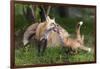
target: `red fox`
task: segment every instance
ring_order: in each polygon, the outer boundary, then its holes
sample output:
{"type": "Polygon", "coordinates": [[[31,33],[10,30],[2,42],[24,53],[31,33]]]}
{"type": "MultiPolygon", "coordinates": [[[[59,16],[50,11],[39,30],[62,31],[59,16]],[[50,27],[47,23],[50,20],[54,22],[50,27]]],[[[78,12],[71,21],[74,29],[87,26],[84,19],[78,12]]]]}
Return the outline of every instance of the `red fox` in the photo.
{"type": "Polygon", "coordinates": [[[37,23],[33,24],[27,28],[27,29],[24,34],[23,40],[23,44],[25,45],[30,41],[28,40],[34,36],[35,39],[40,40],[41,37],[43,36],[45,31],[51,29],[49,28],[53,28],[56,24],[55,25],[55,20],[54,19],[50,19],[48,15],[46,18],[46,21],[45,21],[41,23],[37,23]]]}
{"type": "MultiPolygon", "coordinates": [[[[57,35],[57,33],[56,34],[54,30],[57,25],[57,23],[55,22],[55,19],[50,19],[50,17],[48,16],[46,17],[46,21],[39,23],[32,24],[32,25],[28,27],[24,34],[23,43],[25,45],[28,44],[29,41],[30,40],[30,38],[33,38],[36,39],[36,41],[38,41],[38,46],[37,45],[39,52],[42,46],[44,48],[47,46],[47,43],[49,43],[52,38],[52,40],[55,39],[55,37],[57,35]],[[41,43],[42,43],[42,44],[41,43]]],[[[66,32],[65,33],[67,37],[69,34],[66,32]]],[[[62,30],[62,33],[64,30],[62,30]]],[[[55,40],[58,41],[58,40],[55,40]]],[[[57,37],[56,38],[57,39],[57,37]]],[[[62,29],[63,29],[63,28],[62,29]]]]}
{"type": "MultiPolygon", "coordinates": [[[[51,19],[48,17],[50,16],[46,17],[46,21],[45,21],[41,23],[37,23],[30,25],[27,29],[24,34],[23,41],[24,46],[28,44],[30,39],[34,39],[32,38],[39,40],[40,40],[42,36],[47,32],[45,31],[51,29],[49,28],[53,28],[53,27],[58,25],[59,24],[55,23],[55,19],[51,19]]],[[[48,40],[48,46],[56,46],[60,44],[58,36],[56,32],[52,31],[51,31],[48,36],[47,38],[48,40]]],[[[69,35],[69,33],[64,30],[61,26],[59,26],[64,35],[64,36],[68,37],[69,35]]]]}
{"type": "Polygon", "coordinates": [[[85,47],[84,44],[84,35],[81,36],[80,31],[80,27],[82,26],[83,22],[81,20],[78,24],[76,31],[76,37],[77,38],[73,39],[69,37],[65,38],[67,37],[64,37],[63,32],[58,28],[57,27],[57,32],[61,42],[63,43],[61,44],[65,47],[68,47],[72,49],[72,50],[76,50],[77,52],[76,48],[77,50],[78,48],[83,50],[86,51],[91,52],[91,48],[85,47]]]}

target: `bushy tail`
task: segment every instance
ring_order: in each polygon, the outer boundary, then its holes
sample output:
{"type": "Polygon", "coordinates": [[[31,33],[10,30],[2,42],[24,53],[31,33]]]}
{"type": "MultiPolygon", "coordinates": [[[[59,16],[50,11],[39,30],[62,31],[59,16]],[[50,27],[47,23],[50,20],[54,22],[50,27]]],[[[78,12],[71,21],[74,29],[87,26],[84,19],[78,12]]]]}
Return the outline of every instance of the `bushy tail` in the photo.
{"type": "Polygon", "coordinates": [[[85,51],[91,52],[91,48],[86,47],[84,46],[80,46],[79,48],[85,51]]]}
{"type": "Polygon", "coordinates": [[[81,36],[80,29],[83,23],[83,21],[80,21],[77,26],[76,29],[76,33],[77,39],[81,39],[81,36]]]}

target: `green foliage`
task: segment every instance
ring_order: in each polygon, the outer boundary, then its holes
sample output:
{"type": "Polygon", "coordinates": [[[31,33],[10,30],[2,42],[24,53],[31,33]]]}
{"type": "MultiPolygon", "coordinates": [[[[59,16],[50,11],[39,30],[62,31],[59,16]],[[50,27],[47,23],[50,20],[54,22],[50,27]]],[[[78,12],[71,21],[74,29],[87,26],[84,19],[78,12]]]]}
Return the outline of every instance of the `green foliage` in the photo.
{"type": "Polygon", "coordinates": [[[36,48],[35,48],[31,46],[30,48],[29,46],[27,51],[25,51],[25,48],[16,49],[15,54],[16,54],[15,63],[17,65],[22,65],[37,64],[47,64],[58,63],[62,63],[73,62],[71,63],[76,62],[85,62],[94,61],[94,57],[93,53],[90,53],[81,51],[77,54],[75,55],[65,54],[65,53],[61,47],[47,48],[45,53],[44,54],[46,55],[42,56],[38,56],[37,53],[37,52],[36,48]]]}

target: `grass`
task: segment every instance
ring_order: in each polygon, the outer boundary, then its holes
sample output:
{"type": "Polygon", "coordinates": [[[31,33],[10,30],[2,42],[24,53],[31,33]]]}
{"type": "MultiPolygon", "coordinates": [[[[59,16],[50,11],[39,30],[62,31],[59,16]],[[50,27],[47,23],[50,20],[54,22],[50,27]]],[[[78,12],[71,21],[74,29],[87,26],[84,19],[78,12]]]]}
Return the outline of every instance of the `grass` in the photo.
{"type": "MultiPolygon", "coordinates": [[[[91,53],[80,50],[79,49],[79,53],[74,55],[75,54],[68,54],[70,53],[66,54],[61,46],[53,47],[48,47],[45,52],[43,56],[38,56],[37,54],[37,50],[35,46],[34,44],[34,46],[31,44],[27,46],[23,48],[24,47],[16,48],[15,51],[15,64],[18,65],[24,65],[39,64],[46,64],[61,63],[66,63],[71,62],[69,63],[80,62],[85,62],[94,61],[95,59],[94,52],[91,52],[91,53]]],[[[94,49],[93,46],[94,48],[93,43],[93,39],[94,41],[93,37],[92,37],[89,35],[85,35],[86,39],[85,40],[85,46],[89,47],[93,49],[94,49]]]]}
{"type": "Polygon", "coordinates": [[[94,57],[93,53],[89,53],[87,52],[81,51],[77,54],[73,55],[67,54],[66,55],[61,47],[59,47],[47,48],[45,53],[44,54],[46,55],[40,56],[37,55],[37,51],[35,47],[31,46],[29,46],[25,48],[20,48],[15,50],[15,61],[16,63],[14,64],[18,65],[22,65],[37,64],[47,64],[60,63],[64,63],[73,62],[71,63],[76,62],[85,62],[94,61],[94,57]]]}

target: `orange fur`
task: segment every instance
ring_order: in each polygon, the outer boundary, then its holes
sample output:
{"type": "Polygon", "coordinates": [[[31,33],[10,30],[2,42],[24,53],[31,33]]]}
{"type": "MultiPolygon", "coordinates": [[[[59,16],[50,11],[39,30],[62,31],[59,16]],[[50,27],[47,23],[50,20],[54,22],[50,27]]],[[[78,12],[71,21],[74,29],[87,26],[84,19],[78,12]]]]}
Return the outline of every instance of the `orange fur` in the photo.
{"type": "MultiPolygon", "coordinates": [[[[31,26],[28,27],[24,34],[23,42],[25,46],[29,41],[27,40],[28,38],[31,34],[30,33],[34,34],[33,33],[35,32],[35,39],[40,40],[43,35],[44,35],[45,31],[46,30],[50,28],[52,26],[50,25],[52,22],[55,23],[56,26],[58,24],[54,22],[56,21],[53,19],[49,19],[51,18],[47,17],[46,21],[42,22],[43,23],[38,23],[38,26],[36,26],[37,24],[36,23],[31,25],[31,26]],[[34,31],[35,28],[37,30],[34,31]]],[[[48,39],[48,46],[52,47],[59,46],[59,44],[61,44],[58,36],[56,32],[52,31],[53,32],[50,32],[48,39]]],[[[63,34],[66,38],[69,37],[69,33],[64,30],[60,25],[59,27],[63,33],[63,34]]]]}
{"type": "Polygon", "coordinates": [[[62,40],[62,42],[65,48],[66,47],[72,47],[70,48],[75,49],[79,48],[83,50],[91,52],[90,51],[92,50],[89,48],[84,46],[84,36],[81,36],[80,31],[81,24],[76,30],[76,37],[77,38],[73,39],[69,37],[66,38],[63,34],[64,33],[60,30],[59,29],[58,27],[58,32],[59,30],[58,35],[59,35],[61,42],[62,40]]]}

